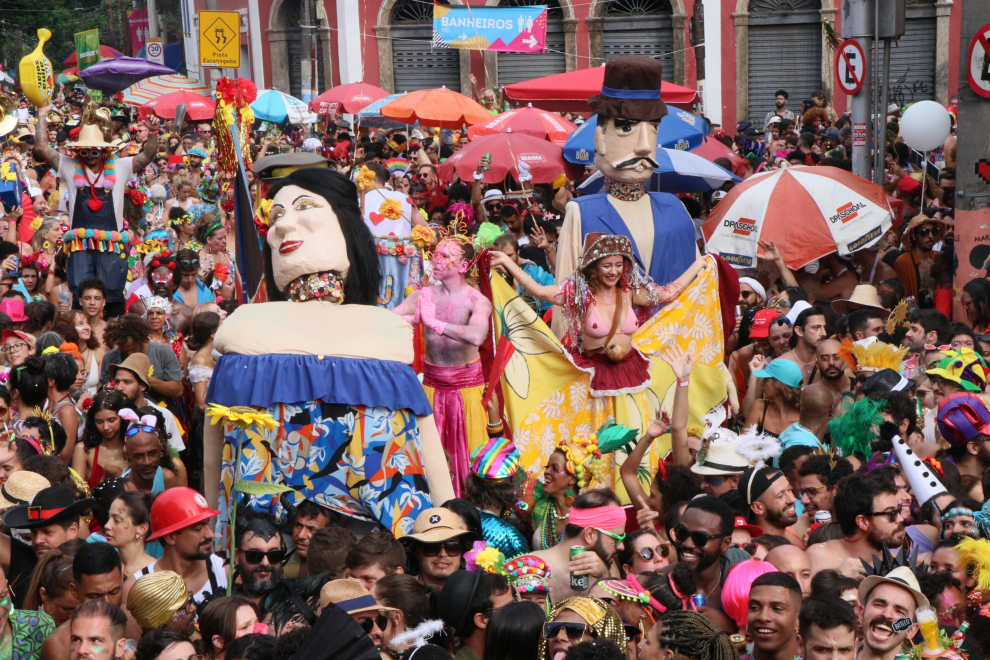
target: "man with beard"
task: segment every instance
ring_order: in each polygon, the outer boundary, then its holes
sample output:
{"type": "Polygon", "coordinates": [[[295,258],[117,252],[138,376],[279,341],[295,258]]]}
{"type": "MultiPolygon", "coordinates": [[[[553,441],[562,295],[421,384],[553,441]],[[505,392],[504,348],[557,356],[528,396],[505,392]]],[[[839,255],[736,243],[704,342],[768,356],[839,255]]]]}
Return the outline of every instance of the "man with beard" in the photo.
{"type": "Polygon", "coordinates": [[[983,358],[971,349],[963,347],[957,350],[941,351],[943,357],[938,363],[936,367],[927,369],[926,373],[932,385],[932,391],[936,404],[946,397],[961,392],[981,393],[986,385],[986,378],[987,366],[983,358]]]}
{"type": "Polygon", "coordinates": [[[193,489],[184,487],[174,487],[168,489],[156,498],[151,511],[151,525],[153,533],[147,540],[161,539],[164,556],[146,569],[149,574],[163,569],[174,571],[182,577],[194,601],[201,604],[208,595],[227,589],[227,579],[222,560],[212,553],[213,533],[208,521],[220,511],[210,509],[205,498],[193,489]]]}
{"type": "Polygon", "coordinates": [[[931,269],[939,253],[933,250],[934,245],[941,240],[946,228],[945,222],[919,214],[909,222],[903,233],[902,242],[905,252],[896,259],[893,267],[898,277],[904,285],[906,296],[920,297],[925,291],[933,302],[938,284],[931,274],[931,269]]]}
{"type": "Polygon", "coordinates": [[[236,553],[237,571],[241,578],[240,584],[235,586],[239,593],[257,604],[281,581],[283,573],[281,564],[285,555],[282,538],[273,515],[265,513],[255,513],[239,534],[236,553]]]}
{"type": "Polygon", "coordinates": [[[872,563],[874,557],[880,557],[885,543],[892,553],[904,543],[905,527],[897,489],[894,485],[866,475],[854,474],[839,483],[834,502],[835,515],[844,537],[808,547],[807,552],[811,559],[814,573],[824,569],[834,569],[844,574],[855,577],[863,574],[864,570],[860,559],[872,563]]]}
{"type": "Polygon", "coordinates": [[[794,112],[786,108],[789,95],[787,91],[783,89],[778,89],[775,94],[775,109],[767,112],[764,121],[764,133],[769,129],[771,119],[778,117],[782,119],[794,120],[795,116],[794,112]]]}
{"type": "Polygon", "coordinates": [[[740,480],[737,490],[750,509],[753,522],[762,529],[764,533],[785,537],[793,544],[803,548],[800,538],[788,528],[797,523],[798,518],[794,506],[796,499],[790,483],[782,471],[774,467],[748,468],[740,480]]]}
{"type": "Polygon", "coordinates": [[[984,403],[977,395],[967,392],[960,392],[946,397],[938,404],[937,423],[942,437],[949,445],[947,452],[961,474],[968,474],[982,477],[983,472],[990,466],[990,436],[984,431],[990,429],[990,411],[984,403]]]}
{"type": "Polygon", "coordinates": [[[802,393],[802,399],[808,391],[821,390],[827,391],[833,402],[833,409],[838,407],[843,399],[843,394],[852,391],[854,385],[851,377],[846,368],[846,363],[839,353],[841,343],[833,339],[824,339],[816,348],[815,355],[817,370],[821,375],[821,379],[807,387],[802,393]]]}
{"type": "Polygon", "coordinates": [[[408,548],[407,556],[412,557],[411,568],[418,571],[418,580],[428,586],[440,590],[449,576],[461,567],[463,554],[469,549],[469,545],[473,539],[473,534],[461,527],[461,519],[453,512],[445,508],[430,508],[420,513],[414,522],[413,533],[403,537],[402,541],[406,543],[408,548]]]}
{"type": "MultiPolygon", "coordinates": [[[[688,566],[696,576],[698,592],[705,595],[706,605],[699,608],[699,612],[710,618],[723,628],[735,630],[735,625],[723,611],[721,605],[722,585],[732,566],[752,558],[743,549],[730,548],[735,522],[735,511],[719,498],[707,496],[693,498],[684,510],[677,526],[668,531],[675,546],[680,563],[688,566]]],[[[659,571],[667,574],[671,569],[672,565],[659,571]]]]}
{"type": "Polygon", "coordinates": [[[802,596],[801,588],[797,580],[784,572],[771,572],[759,576],[753,581],[749,597],[749,605],[747,617],[747,631],[753,638],[752,660],[791,660],[796,657],[798,646],[797,636],[799,612],[801,608],[802,596]]]}
{"type": "Polygon", "coordinates": [[[797,493],[804,507],[804,513],[812,523],[818,511],[832,512],[834,508],[834,501],[839,480],[853,473],[852,465],[844,458],[839,458],[833,467],[831,456],[816,454],[808,458],[798,470],[799,487],[797,493]]]}
{"type": "Polygon", "coordinates": [[[91,601],[74,612],[70,622],[70,650],[69,660],[118,660],[128,656],[126,631],[128,622],[126,614],[118,607],[110,603],[99,601],[91,601]]]}
{"type": "Polygon", "coordinates": [[[805,601],[800,610],[798,644],[800,657],[806,660],[853,660],[856,653],[856,634],[858,623],[855,611],[848,601],[832,596],[819,596],[805,601]]]}
{"type": "MultiPolygon", "coordinates": [[[[152,364],[148,356],[142,353],[134,353],[118,364],[111,364],[106,372],[112,381],[112,389],[122,394],[132,401],[135,409],[151,406],[163,417],[169,445],[177,451],[185,450],[185,446],[174,415],[167,408],[154,404],[146,399],[150,386],[150,379],[145,375],[152,372],[152,364]]],[[[131,480],[137,488],[150,491],[151,487],[141,481],[141,474],[137,478],[131,480]]],[[[159,465],[154,465],[155,470],[151,470],[153,479],[159,465]]],[[[172,483],[164,483],[166,487],[171,487],[172,483]]]]}
{"type": "Polygon", "coordinates": [[[148,387],[145,395],[156,403],[171,397],[181,397],[184,391],[182,381],[184,376],[171,345],[150,341],[151,328],[147,321],[134,314],[125,314],[108,323],[104,338],[107,345],[113,347],[104,356],[101,369],[101,383],[106,384],[111,380],[110,366],[120,363],[133,354],[145,354],[154,369],[142,373],[143,379],[148,387]]]}
{"type": "MultiPolygon", "coordinates": [[[[397,616],[401,614],[399,610],[379,604],[372,594],[355,579],[344,578],[330,581],[323,586],[320,593],[320,606],[325,609],[331,602],[346,612],[360,625],[378,649],[384,654],[388,652],[389,645],[396,634],[397,616]]],[[[498,578],[505,582],[505,578],[483,572],[479,574],[484,578],[498,578]]],[[[506,582],[505,589],[511,603],[511,592],[506,582]]],[[[473,577],[478,576],[472,572],[473,577]]]]}
{"type": "MultiPolygon", "coordinates": [[[[532,553],[545,561],[550,569],[550,594],[554,603],[582,593],[571,588],[570,575],[587,576],[589,589],[599,581],[610,577],[610,564],[616,553],[622,549],[625,528],[624,511],[614,493],[607,488],[583,492],[575,498],[569,516],[569,524],[565,527],[562,540],[551,548],[532,553]],[[572,546],[583,546],[586,550],[570,558],[569,553],[572,546]]],[[[730,516],[729,529],[726,538],[731,537],[733,520],[730,516]]]]}
{"type": "Polygon", "coordinates": [[[859,600],[863,607],[861,624],[863,636],[863,646],[857,656],[857,660],[891,660],[900,653],[903,644],[911,645],[914,637],[919,629],[917,623],[912,623],[917,607],[929,607],[929,601],[920,590],[917,578],[909,567],[903,566],[894,569],[885,576],[869,576],[862,581],[859,587],[859,600]],[[894,631],[894,623],[902,619],[908,619],[906,628],[894,631]]]}
{"type": "Polygon", "coordinates": [[[827,336],[826,321],[823,310],[817,306],[802,311],[795,319],[793,334],[790,341],[791,350],[778,358],[794,361],[800,367],[804,375],[804,384],[810,384],[818,380],[818,370],[816,366],[817,349],[827,336]]]}

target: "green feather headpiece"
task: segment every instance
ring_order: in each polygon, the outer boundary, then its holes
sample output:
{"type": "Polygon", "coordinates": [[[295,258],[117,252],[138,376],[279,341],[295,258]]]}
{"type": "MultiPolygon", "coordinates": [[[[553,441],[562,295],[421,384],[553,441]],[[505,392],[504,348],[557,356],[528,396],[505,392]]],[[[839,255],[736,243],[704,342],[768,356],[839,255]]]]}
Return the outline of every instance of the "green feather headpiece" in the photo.
{"type": "Polygon", "coordinates": [[[828,427],[832,440],[832,444],[838,446],[846,457],[856,454],[867,457],[873,453],[871,446],[878,436],[878,429],[883,420],[881,414],[886,401],[875,401],[867,397],[856,402],[841,415],[828,422],[828,427]]]}

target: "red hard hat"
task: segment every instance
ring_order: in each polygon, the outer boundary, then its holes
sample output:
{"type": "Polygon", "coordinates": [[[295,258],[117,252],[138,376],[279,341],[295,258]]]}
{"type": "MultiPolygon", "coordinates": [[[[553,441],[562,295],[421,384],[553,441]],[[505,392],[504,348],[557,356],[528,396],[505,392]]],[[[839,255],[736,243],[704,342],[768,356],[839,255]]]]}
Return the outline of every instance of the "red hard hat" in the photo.
{"type": "Polygon", "coordinates": [[[173,487],[166,490],[157,497],[153,504],[150,517],[153,534],[148,537],[149,541],[180,530],[206,520],[221,513],[210,508],[204,496],[193,489],[186,487],[173,487]]]}

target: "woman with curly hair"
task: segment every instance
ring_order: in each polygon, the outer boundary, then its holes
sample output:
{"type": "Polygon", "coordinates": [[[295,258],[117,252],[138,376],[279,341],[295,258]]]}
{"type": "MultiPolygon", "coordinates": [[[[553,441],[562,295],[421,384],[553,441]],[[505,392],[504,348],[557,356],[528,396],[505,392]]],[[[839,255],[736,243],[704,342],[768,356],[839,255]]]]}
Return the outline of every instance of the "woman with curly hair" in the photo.
{"type": "Polygon", "coordinates": [[[75,445],[72,461],[72,467],[92,488],[107,478],[115,478],[121,476],[128,466],[128,461],[125,456],[124,430],[125,426],[118,413],[129,405],[125,395],[112,391],[103,391],[96,396],[88,412],[82,435],[82,441],[75,445]]]}

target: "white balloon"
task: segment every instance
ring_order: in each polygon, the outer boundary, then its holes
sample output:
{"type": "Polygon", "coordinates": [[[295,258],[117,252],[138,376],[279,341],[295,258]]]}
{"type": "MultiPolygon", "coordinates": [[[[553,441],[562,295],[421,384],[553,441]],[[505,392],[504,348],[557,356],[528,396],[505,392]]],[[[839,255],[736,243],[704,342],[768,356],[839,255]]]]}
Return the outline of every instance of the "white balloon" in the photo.
{"type": "Polygon", "coordinates": [[[929,151],[940,147],[950,134],[952,121],[949,112],[941,105],[934,101],[927,100],[918,102],[912,105],[904,112],[900,122],[900,135],[907,145],[919,151],[929,151]]]}

